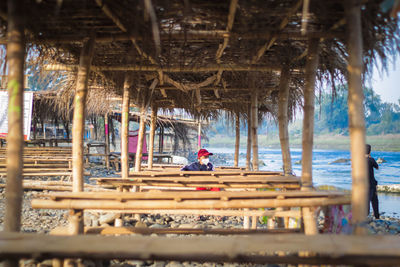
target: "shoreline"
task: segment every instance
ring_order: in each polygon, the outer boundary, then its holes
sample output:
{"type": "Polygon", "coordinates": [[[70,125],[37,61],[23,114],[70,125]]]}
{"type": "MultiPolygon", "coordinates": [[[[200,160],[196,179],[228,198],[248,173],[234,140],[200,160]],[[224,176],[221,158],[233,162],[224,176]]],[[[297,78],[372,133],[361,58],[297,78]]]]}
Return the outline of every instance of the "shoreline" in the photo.
{"type": "MultiPolygon", "coordinates": [[[[348,151],[350,148],[350,140],[349,136],[339,135],[314,135],[314,149],[318,149],[327,150],[331,149],[348,151]]],[[[400,134],[388,134],[386,135],[381,135],[367,136],[367,143],[372,145],[374,151],[393,152],[400,152],[400,134]]],[[[235,144],[235,137],[229,137],[222,135],[217,135],[208,138],[210,139],[204,144],[209,147],[222,148],[234,148],[235,144]]],[[[258,139],[259,147],[274,149],[280,149],[280,142],[278,136],[274,134],[274,138],[266,135],[258,135],[258,139]]],[[[302,138],[300,134],[294,136],[290,136],[290,149],[301,149],[302,138]]],[[[246,149],[247,145],[246,142],[247,136],[242,134],[240,144],[240,149],[246,149]]]]}

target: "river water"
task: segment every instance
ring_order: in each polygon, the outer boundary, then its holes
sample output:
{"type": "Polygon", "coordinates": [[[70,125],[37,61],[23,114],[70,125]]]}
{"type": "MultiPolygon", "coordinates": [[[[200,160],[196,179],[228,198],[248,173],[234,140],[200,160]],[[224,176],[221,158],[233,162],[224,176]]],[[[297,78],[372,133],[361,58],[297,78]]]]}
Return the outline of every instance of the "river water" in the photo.
{"type": "MultiPolygon", "coordinates": [[[[347,189],[351,189],[351,164],[349,161],[345,163],[331,163],[336,160],[341,159],[350,159],[350,152],[342,150],[313,150],[313,178],[314,186],[327,185],[331,185],[340,188],[347,189]]],[[[392,152],[372,151],[371,156],[378,160],[379,157],[386,160],[386,162],[379,164],[379,170],[375,170],[375,176],[379,185],[385,185],[400,184],[400,152],[392,152]]],[[[380,213],[386,216],[400,218],[400,194],[378,193],[380,208],[380,213]]],[[[260,170],[277,171],[282,171],[282,158],[280,149],[265,149],[261,148],[259,151],[259,159],[265,163],[265,166],[260,167],[260,170]]],[[[301,159],[301,149],[291,149],[292,164],[294,173],[299,177],[301,174],[301,164],[297,164],[301,159]]],[[[233,161],[234,149],[226,148],[207,148],[210,152],[227,154],[227,165],[233,166],[233,161]]],[[[239,166],[245,166],[246,157],[244,148],[240,151],[239,166]]]]}

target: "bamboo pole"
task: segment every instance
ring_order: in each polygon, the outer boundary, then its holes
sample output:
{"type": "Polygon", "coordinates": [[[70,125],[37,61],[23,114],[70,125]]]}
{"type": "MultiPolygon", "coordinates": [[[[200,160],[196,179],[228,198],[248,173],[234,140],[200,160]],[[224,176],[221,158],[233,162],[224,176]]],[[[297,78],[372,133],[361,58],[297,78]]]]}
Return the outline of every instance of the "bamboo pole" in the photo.
{"type": "Polygon", "coordinates": [[[235,123],[235,134],[236,132],[235,139],[235,148],[234,163],[234,167],[238,167],[239,158],[239,154],[240,138],[240,119],[238,111],[236,114],[235,123]]]}
{"type": "Polygon", "coordinates": [[[249,103],[248,107],[247,118],[247,123],[248,127],[247,132],[247,144],[246,161],[246,170],[251,170],[251,106],[249,103]]]}
{"type": "Polygon", "coordinates": [[[130,97],[130,93],[131,79],[129,73],[126,73],[123,88],[123,100],[122,107],[121,140],[121,174],[123,179],[128,179],[129,173],[129,157],[128,153],[129,133],[129,111],[130,97]]]}
{"type": "Polygon", "coordinates": [[[141,166],[143,150],[143,141],[145,137],[145,132],[146,128],[145,124],[146,118],[146,109],[144,105],[142,104],[140,108],[140,120],[138,136],[138,140],[136,153],[135,162],[135,172],[140,172],[141,170],[141,166]]]}
{"type": "Polygon", "coordinates": [[[107,169],[111,168],[110,167],[110,162],[109,158],[110,152],[109,132],[109,115],[108,113],[104,116],[105,138],[105,155],[106,153],[105,160],[105,164],[107,169]]]}
{"type": "MultiPolygon", "coordinates": [[[[318,51],[319,39],[310,39],[308,46],[308,53],[306,65],[306,77],[304,93],[304,117],[303,122],[302,151],[302,190],[311,190],[313,186],[312,177],[312,158],[313,142],[314,120],[314,110],[315,88],[316,72],[318,65],[318,51]]],[[[312,208],[307,207],[302,209],[303,218],[305,234],[313,235],[318,233],[315,214],[312,208]]]]}
{"type": "Polygon", "coordinates": [[[152,105],[151,122],[150,129],[149,144],[148,163],[148,169],[152,169],[153,168],[153,164],[154,146],[154,140],[156,128],[157,114],[157,112],[158,108],[154,105],[152,105]]]}
{"type": "Polygon", "coordinates": [[[198,144],[197,149],[200,150],[201,148],[201,121],[199,117],[198,124],[198,144]]]}
{"type": "Polygon", "coordinates": [[[316,72],[318,65],[318,39],[310,39],[308,45],[308,53],[306,65],[306,76],[304,94],[304,115],[303,124],[302,147],[302,188],[312,188],[313,185],[312,180],[312,158],[313,142],[314,120],[314,108],[315,88],[316,72]]]}
{"type": "Polygon", "coordinates": [[[368,199],[368,178],[367,165],[365,157],[365,121],[363,105],[364,96],[362,88],[362,83],[361,76],[363,69],[362,51],[363,51],[360,4],[356,1],[352,0],[347,3],[346,13],[348,32],[348,52],[349,56],[348,63],[348,102],[349,124],[350,140],[352,171],[352,221],[355,226],[355,234],[364,234],[366,230],[360,227],[360,223],[365,221],[367,214],[367,209],[369,204],[368,199]]]}
{"type": "Polygon", "coordinates": [[[284,175],[291,175],[292,171],[291,157],[290,152],[289,142],[288,125],[288,109],[289,87],[290,71],[289,66],[283,66],[281,73],[280,82],[279,101],[278,112],[279,134],[282,153],[284,175]]]}
{"type": "MultiPolygon", "coordinates": [[[[127,65],[105,66],[94,66],[92,71],[121,71],[154,72],[169,72],[173,73],[188,72],[210,72],[227,71],[231,72],[234,71],[257,72],[263,72],[280,71],[280,66],[276,65],[242,65],[220,64],[211,65],[202,67],[186,66],[180,66],[160,67],[154,63],[154,65],[127,65]]],[[[56,64],[49,64],[45,66],[45,70],[52,71],[72,71],[76,70],[76,67],[72,65],[56,64]]]]}
{"type": "MultiPolygon", "coordinates": [[[[77,78],[77,84],[75,92],[72,136],[73,140],[72,147],[72,164],[73,168],[72,172],[73,178],[72,192],[80,192],[84,190],[84,139],[85,108],[86,102],[89,76],[91,63],[94,50],[95,39],[93,35],[88,40],[84,42],[81,52],[77,78]]],[[[69,226],[70,234],[76,234],[83,233],[84,229],[83,210],[71,209],[69,215],[69,226]]]]}
{"type": "Polygon", "coordinates": [[[254,88],[253,87],[253,92],[251,96],[251,132],[252,142],[253,158],[252,162],[253,166],[253,170],[258,171],[259,169],[258,148],[258,90],[254,88]]]}
{"type": "Polygon", "coordinates": [[[73,126],[72,134],[73,142],[72,146],[73,180],[73,191],[76,192],[83,191],[83,187],[84,181],[83,176],[84,158],[83,160],[84,150],[84,141],[83,139],[84,135],[85,109],[87,94],[88,82],[88,78],[90,71],[91,62],[94,49],[95,39],[92,37],[84,43],[81,51],[79,68],[77,78],[77,83],[75,93],[74,105],[73,126]]]}
{"type": "MultiPolygon", "coordinates": [[[[21,223],[21,213],[23,190],[22,192],[23,146],[23,101],[24,79],[24,60],[25,48],[23,14],[23,0],[8,0],[8,19],[7,42],[8,78],[8,129],[6,155],[7,155],[7,171],[6,190],[5,194],[6,200],[6,211],[4,225],[4,231],[9,231],[16,232],[20,231],[21,223]]],[[[10,266],[17,265],[17,262],[10,262],[10,266]]]]}
{"type": "MultiPolygon", "coordinates": [[[[320,31],[312,32],[309,29],[305,35],[299,32],[295,32],[269,31],[264,30],[257,32],[240,33],[228,32],[225,30],[189,30],[185,32],[178,30],[173,30],[166,33],[161,33],[160,36],[161,40],[186,40],[187,42],[199,40],[206,40],[213,41],[228,38],[240,38],[243,40],[264,40],[273,38],[280,39],[287,39],[306,40],[309,38],[322,38],[326,39],[343,38],[343,32],[335,31],[336,27],[327,31],[320,31]]],[[[35,35],[35,39],[27,38],[27,43],[40,44],[63,44],[82,43],[82,37],[78,36],[73,36],[68,36],[46,37],[39,38],[35,35]]],[[[127,41],[131,40],[132,33],[119,33],[117,34],[102,34],[96,35],[96,43],[109,43],[119,41],[127,41]]],[[[143,41],[143,37],[135,34],[134,39],[137,41],[143,41]]],[[[5,44],[7,42],[6,38],[0,37],[0,45],[5,44]]]]}
{"type": "MultiPolygon", "coordinates": [[[[306,207],[336,205],[346,205],[350,203],[350,196],[340,196],[306,197],[288,198],[284,199],[262,198],[251,198],[226,200],[208,199],[186,199],[183,201],[179,198],[181,194],[173,192],[176,196],[176,200],[168,199],[127,199],[123,198],[123,201],[119,200],[91,199],[59,199],[55,200],[45,199],[33,199],[31,203],[33,208],[38,209],[76,209],[80,210],[84,209],[107,210],[119,210],[121,211],[133,209],[137,210],[144,209],[221,209],[244,209],[248,208],[252,209],[265,208],[290,207],[306,207]]],[[[102,192],[92,192],[98,194],[102,192]]],[[[195,194],[193,191],[189,193],[195,194]]]]}

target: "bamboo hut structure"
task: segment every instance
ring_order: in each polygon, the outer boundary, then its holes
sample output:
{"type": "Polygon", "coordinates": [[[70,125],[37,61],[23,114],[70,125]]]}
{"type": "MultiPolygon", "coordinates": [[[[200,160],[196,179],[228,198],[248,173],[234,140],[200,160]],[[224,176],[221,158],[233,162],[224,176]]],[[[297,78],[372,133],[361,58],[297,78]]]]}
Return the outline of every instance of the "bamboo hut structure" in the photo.
{"type": "MultiPolygon", "coordinates": [[[[312,160],[314,101],[317,81],[331,83],[333,92],[337,83],[349,82],[349,112],[353,183],[352,198],[353,222],[356,234],[363,234],[362,225],[366,217],[368,181],[364,155],[365,139],[365,128],[363,108],[362,75],[367,75],[378,58],[385,66],[389,60],[399,54],[400,34],[397,18],[381,8],[382,0],[364,1],[349,0],[310,1],[296,0],[270,1],[157,1],[66,0],[33,1],[9,0],[0,2],[0,44],[7,45],[9,105],[9,121],[10,129],[7,142],[7,173],[5,230],[11,239],[19,229],[20,222],[22,187],[22,118],[21,114],[25,48],[40,50],[43,57],[43,69],[47,71],[67,71],[77,76],[71,88],[74,92],[73,149],[73,191],[79,193],[83,186],[83,125],[88,88],[102,88],[123,97],[124,106],[131,101],[141,108],[140,138],[143,138],[144,113],[151,106],[167,110],[182,108],[197,117],[213,117],[220,110],[246,115],[248,122],[247,168],[250,168],[250,154],[252,150],[252,167],[258,171],[257,125],[260,118],[267,113],[279,118],[285,173],[291,169],[288,155],[287,124],[292,118],[297,107],[304,107],[303,138],[302,185],[304,191],[313,190],[312,173],[312,160]]],[[[72,206],[70,233],[82,233],[82,210],[72,206]]],[[[211,260],[229,259],[239,261],[241,254],[236,251],[215,256],[207,249],[203,255],[210,255],[211,260]]],[[[399,242],[388,238],[393,246],[387,247],[389,260],[381,262],[392,263],[400,256],[390,248],[399,248],[399,242]]],[[[163,259],[199,259],[189,246],[185,258],[172,252],[163,259]]],[[[161,257],[156,251],[134,254],[138,258],[161,257]]],[[[304,217],[313,221],[311,207],[304,207],[304,217]]],[[[261,262],[281,261],[275,257],[258,256],[261,262]]],[[[285,261],[316,264],[312,261],[301,260],[298,256],[285,261]]],[[[59,253],[63,246],[50,255],[71,257],[73,253],[59,253]]],[[[19,243],[18,238],[7,251],[10,256],[19,243]]],[[[313,241],[322,246],[316,239],[300,237],[301,242],[313,241]]],[[[367,251],[373,251],[360,245],[367,237],[359,237],[356,242],[367,251]]],[[[316,228],[310,224],[307,233],[315,234],[316,228]]],[[[137,159],[141,157],[141,142],[139,142],[137,159]]],[[[135,167],[136,172],[141,170],[140,160],[135,167]]],[[[238,241],[240,249],[246,241],[238,241]]],[[[266,242],[275,246],[279,241],[266,242]]],[[[133,255],[121,250],[121,255],[133,255]]],[[[127,243],[121,243],[121,247],[128,247],[127,243]]],[[[347,238],[337,238],[342,243],[347,238]]],[[[266,244],[266,251],[272,251],[266,244]]],[[[50,238],[41,238],[45,242],[50,238]]],[[[179,244],[190,244],[185,241],[179,244]]]]}

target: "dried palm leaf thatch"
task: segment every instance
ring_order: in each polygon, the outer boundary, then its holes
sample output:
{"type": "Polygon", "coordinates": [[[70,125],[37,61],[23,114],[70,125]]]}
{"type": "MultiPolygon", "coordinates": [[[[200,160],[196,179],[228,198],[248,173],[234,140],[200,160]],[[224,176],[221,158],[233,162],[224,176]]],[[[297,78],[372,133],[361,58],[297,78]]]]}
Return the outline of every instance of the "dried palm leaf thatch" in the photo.
{"type": "MultiPolygon", "coordinates": [[[[88,113],[104,112],[109,94],[121,95],[124,74],[130,68],[135,81],[132,90],[134,104],[150,106],[151,102],[164,109],[182,108],[196,117],[211,118],[219,115],[216,110],[225,110],[233,114],[237,112],[245,116],[252,89],[257,88],[259,97],[260,113],[270,117],[276,117],[280,69],[284,63],[291,68],[291,79],[289,103],[289,115],[293,118],[297,108],[302,106],[302,92],[307,51],[307,39],[320,38],[319,63],[317,77],[320,85],[330,84],[334,95],[336,86],[346,82],[347,74],[346,24],[343,0],[311,1],[305,24],[301,10],[301,1],[295,0],[271,1],[241,1],[235,9],[234,18],[230,10],[230,1],[136,1],[132,0],[118,1],[89,1],[63,0],[61,6],[52,1],[27,1],[26,6],[26,25],[28,42],[37,43],[45,64],[53,62],[77,66],[82,42],[94,30],[97,39],[93,61],[95,74],[90,75],[88,113]],[[258,67],[264,71],[255,71],[258,67]]],[[[381,9],[382,0],[361,1],[365,72],[368,79],[375,64],[381,60],[383,71],[400,53],[400,39],[398,19],[381,9]]],[[[74,72],[66,75],[66,81],[60,90],[60,105],[65,108],[71,104],[67,101],[73,95],[74,83],[74,72]]],[[[0,3],[0,39],[6,35],[6,15],[7,5],[4,1],[0,3]]]]}

